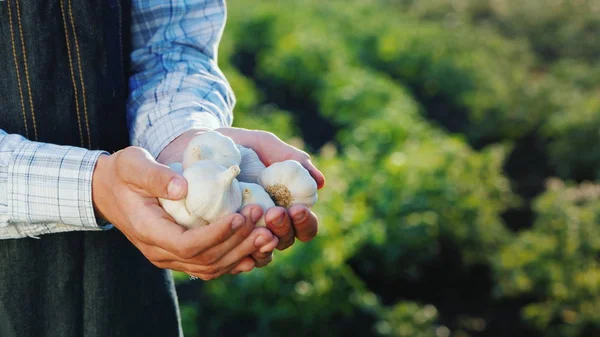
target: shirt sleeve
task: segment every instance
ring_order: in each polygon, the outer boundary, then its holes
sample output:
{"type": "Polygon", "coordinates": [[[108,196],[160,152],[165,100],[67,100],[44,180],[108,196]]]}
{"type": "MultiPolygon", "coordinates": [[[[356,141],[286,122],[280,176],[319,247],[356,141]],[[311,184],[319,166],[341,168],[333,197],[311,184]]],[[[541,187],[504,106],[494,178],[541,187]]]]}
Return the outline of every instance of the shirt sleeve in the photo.
{"type": "Polygon", "coordinates": [[[181,134],[191,129],[211,129],[232,125],[232,110],[235,104],[235,98],[230,86],[217,64],[217,50],[224,29],[226,18],[226,6],[224,0],[213,0],[161,1],[139,0],[132,3],[132,43],[130,88],[131,92],[128,104],[128,126],[133,144],[147,149],[156,158],[164,147],[181,134]]]}
{"type": "Polygon", "coordinates": [[[77,147],[63,146],[30,141],[19,135],[9,134],[0,129],[0,239],[33,236],[55,232],[77,230],[98,230],[106,228],[98,225],[94,211],[91,189],[93,173],[96,161],[103,151],[91,151],[77,147]]]}

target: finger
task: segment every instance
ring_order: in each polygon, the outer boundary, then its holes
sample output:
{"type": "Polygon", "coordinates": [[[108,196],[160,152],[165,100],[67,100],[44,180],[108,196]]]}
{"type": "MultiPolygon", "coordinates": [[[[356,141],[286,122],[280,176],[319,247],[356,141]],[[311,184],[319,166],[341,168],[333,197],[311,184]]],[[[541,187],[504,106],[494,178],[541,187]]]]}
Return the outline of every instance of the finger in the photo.
{"type": "Polygon", "coordinates": [[[173,261],[165,263],[159,263],[158,266],[163,269],[169,269],[183,272],[191,276],[194,276],[206,281],[215,279],[225,274],[230,272],[234,267],[234,265],[228,266],[221,268],[217,268],[210,266],[200,266],[193,264],[183,262],[179,261],[173,261]]]}
{"type": "Polygon", "coordinates": [[[147,232],[142,235],[141,241],[152,244],[161,248],[173,255],[181,259],[190,259],[194,257],[226,242],[234,235],[242,236],[242,239],[247,236],[253,227],[241,214],[231,214],[209,225],[187,230],[184,228],[166,219],[156,219],[146,222],[144,227],[139,230],[147,232]]]}
{"type": "Polygon", "coordinates": [[[300,160],[299,161],[309,172],[317,184],[317,188],[320,189],[324,187],[326,182],[324,175],[316,168],[310,159],[311,158],[304,158],[300,160]]]}
{"type": "Polygon", "coordinates": [[[187,182],[184,177],[175,171],[164,165],[157,163],[148,152],[142,149],[132,148],[128,148],[117,153],[117,171],[122,178],[128,183],[146,192],[150,196],[166,199],[175,200],[181,200],[187,193],[187,182]]]}
{"type": "Polygon", "coordinates": [[[199,277],[204,280],[209,279],[213,279],[227,273],[234,274],[234,268],[236,273],[238,273],[252,270],[256,264],[255,260],[250,257],[246,256],[241,258],[241,260],[225,265],[200,265],[189,261],[177,260],[153,261],[154,264],[160,268],[165,269],[169,269],[184,272],[199,277]]]}
{"type": "Polygon", "coordinates": [[[265,244],[259,247],[257,247],[258,251],[256,252],[255,253],[257,257],[266,256],[268,256],[263,254],[268,254],[273,252],[277,247],[279,242],[279,240],[277,237],[273,235],[272,239],[265,244]],[[259,255],[262,254],[264,255],[259,255]]]}
{"type": "Polygon", "coordinates": [[[241,214],[245,220],[243,227],[243,229],[236,233],[227,240],[218,245],[214,246],[202,253],[202,256],[198,255],[197,258],[197,262],[201,264],[216,263],[242,243],[242,242],[248,238],[255,226],[256,221],[258,221],[262,215],[262,207],[255,204],[250,204],[242,209],[241,214]]]}
{"type": "Polygon", "coordinates": [[[262,268],[266,266],[272,262],[273,258],[273,254],[272,252],[270,253],[265,253],[267,254],[259,253],[260,254],[264,256],[258,257],[252,256],[252,257],[256,262],[255,267],[258,268],[262,268]]]}
{"type": "Polygon", "coordinates": [[[295,237],[295,233],[294,228],[290,219],[285,209],[281,207],[271,207],[267,212],[265,218],[267,226],[272,233],[280,239],[276,249],[283,250],[289,247],[294,243],[295,237]]]}
{"type": "Polygon", "coordinates": [[[256,261],[256,267],[259,268],[263,267],[267,265],[272,261],[273,255],[273,250],[278,246],[278,240],[275,236],[272,241],[268,244],[259,249],[260,250],[252,254],[252,258],[256,261]]]}
{"type": "Polygon", "coordinates": [[[226,266],[229,268],[217,268],[213,266],[209,266],[199,265],[182,260],[171,254],[159,247],[153,246],[148,247],[147,245],[142,244],[139,248],[154,265],[159,268],[183,272],[192,276],[194,276],[204,280],[208,280],[213,279],[231,270],[235,266],[226,266]]]}
{"type": "Polygon", "coordinates": [[[274,237],[272,233],[267,229],[263,227],[259,227],[254,229],[250,235],[239,245],[232,250],[222,258],[219,264],[225,266],[233,264],[236,264],[244,258],[248,257],[258,249],[265,245],[265,243],[271,241],[274,237]]]}
{"type": "Polygon", "coordinates": [[[300,205],[293,205],[289,210],[289,214],[292,219],[297,238],[302,241],[305,242],[312,240],[318,233],[318,219],[316,215],[304,206],[300,205]]]}
{"type": "MultiPolygon", "coordinates": [[[[154,254],[154,262],[158,262],[161,267],[180,271],[190,273],[206,275],[213,274],[219,276],[225,273],[236,274],[249,271],[256,267],[264,267],[272,261],[272,253],[277,245],[278,241],[277,237],[273,237],[271,241],[267,245],[263,246],[266,252],[264,253],[256,252],[252,254],[253,258],[245,256],[239,261],[231,264],[216,267],[199,265],[193,260],[179,260],[174,256],[170,255],[165,251],[157,247],[152,247],[156,250],[157,254],[154,254]]],[[[206,276],[200,277],[205,278],[206,276]]]]}
{"type": "MultiPolygon", "coordinates": [[[[248,256],[249,252],[244,256],[239,256],[236,260],[235,256],[241,254],[248,249],[248,247],[253,246],[256,240],[254,237],[271,235],[270,234],[267,229],[262,228],[257,230],[252,239],[247,240],[247,247],[239,247],[236,252],[231,252],[225,260],[228,261],[214,266],[200,266],[184,262],[177,261],[161,264],[166,268],[184,271],[189,274],[196,275],[205,280],[208,275],[210,279],[229,273],[235,275],[244,272],[251,271],[256,265],[255,260],[248,256]]],[[[264,261],[261,263],[269,263],[264,261]]]]}
{"type": "Polygon", "coordinates": [[[279,240],[276,236],[273,236],[273,239],[269,242],[265,244],[252,254],[252,257],[256,260],[258,265],[259,260],[265,260],[269,258],[269,257],[277,247],[279,240]]]}
{"type": "Polygon", "coordinates": [[[199,257],[188,260],[181,260],[165,251],[157,247],[153,247],[154,251],[153,260],[157,262],[169,264],[169,269],[175,268],[184,269],[189,272],[209,274],[212,273],[225,273],[231,270],[232,268],[237,269],[237,272],[248,271],[255,267],[264,267],[272,261],[272,251],[276,248],[278,241],[277,237],[271,235],[271,240],[265,244],[260,243],[258,237],[268,237],[268,231],[261,229],[262,232],[255,233],[256,239],[251,239],[254,243],[255,250],[259,249],[252,254],[253,258],[250,258],[251,264],[247,256],[241,257],[241,261],[235,261],[229,264],[225,263],[215,267],[198,263],[199,257]],[[237,264],[235,268],[233,267],[237,264]]]}
{"type": "Polygon", "coordinates": [[[231,269],[229,273],[233,275],[236,275],[243,272],[248,272],[252,270],[256,265],[256,264],[255,260],[249,257],[246,257],[240,261],[236,266],[231,269]]]}

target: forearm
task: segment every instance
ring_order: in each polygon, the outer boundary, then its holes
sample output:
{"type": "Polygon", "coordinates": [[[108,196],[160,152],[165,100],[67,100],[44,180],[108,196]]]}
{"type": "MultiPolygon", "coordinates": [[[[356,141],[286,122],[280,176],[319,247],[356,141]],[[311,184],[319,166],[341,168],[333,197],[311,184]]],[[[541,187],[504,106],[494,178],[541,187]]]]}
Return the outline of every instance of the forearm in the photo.
{"type": "Polygon", "coordinates": [[[185,132],[191,130],[211,130],[232,124],[232,110],[235,103],[235,99],[229,84],[217,65],[217,50],[225,22],[225,1],[209,0],[192,0],[184,3],[171,3],[171,11],[165,11],[148,2],[133,1],[133,22],[132,31],[133,51],[131,55],[132,73],[130,80],[131,95],[128,105],[129,126],[133,145],[145,148],[156,158],[165,146],[185,132]]]}
{"type": "Polygon", "coordinates": [[[95,218],[92,200],[91,185],[94,166],[101,151],[91,151],[81,148],[49,144],[29,141],[20,135],[7,134],[0,129],[0,239],[38,235],[67,230],[100,230],[95,218]]]}

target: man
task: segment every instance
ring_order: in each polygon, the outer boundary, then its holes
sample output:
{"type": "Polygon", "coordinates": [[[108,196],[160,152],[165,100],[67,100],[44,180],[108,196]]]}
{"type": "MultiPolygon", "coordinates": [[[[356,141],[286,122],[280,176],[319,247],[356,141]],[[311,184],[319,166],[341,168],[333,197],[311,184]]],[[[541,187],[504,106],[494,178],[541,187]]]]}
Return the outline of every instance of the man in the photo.
{"type": "Polygon", "coordinates": [[[305,207],[273,208],[265,214],[269,229],[253,227],[263,210],[255,204],[202,228],[187,230],[177,224],[160,208],[156,198],[180,199],[188,193],[185,179],[164,165],[181,159],[181,151],[195,134],[208,130],[217,130],[240,144],[254,148],[266,165],[285,159],[298,159],[311,173],[321,188],[325,179],[304,153],[286,144],[270,133],[231,128],[234,95],[217,65],[217,49],[225,23],[226,10],[224,0],[151,1],[147,0],[30,1],[8,0],[0,2],[1,69],[0,86],[0,326],[0,336],[182,336],[172,277],[166,269],[180,270],[208,281],[227,273],[236,274],[269,264],[273,249],[289,248],[295,237],[307,242],[317,233],[317,217],[305,207]]]}

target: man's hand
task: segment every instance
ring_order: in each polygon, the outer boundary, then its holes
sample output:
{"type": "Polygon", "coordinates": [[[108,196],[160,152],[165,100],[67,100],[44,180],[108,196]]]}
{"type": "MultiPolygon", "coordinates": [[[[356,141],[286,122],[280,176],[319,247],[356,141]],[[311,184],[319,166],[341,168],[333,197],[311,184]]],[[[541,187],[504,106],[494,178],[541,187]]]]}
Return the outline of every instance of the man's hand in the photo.
{"type": "MultiPolygon", "coordinates": [[[[263,163],[267,166],[273,163],[288,160],[295,160],[301,163],[309,172],[316,182],[319,189],[325,185],[325,177],[312,163],[308,154],[282,141],[272,133],[261,131],[236,128],[223,128],[215,130],[233,139],[235,143],[251,148],[256,152],[263,163]]],[[[296,238],[304,242],[312,240],[316,235],[318,231],[318,219],[316,215],[306,207],[299,205],[294,205],[287,211],[281,207],[275,207],[268,210],[265,218],[268,227],[279,239],[279,244],[276,249],[283,250],[291,246],[296,238]]],[[[255,258],[260,256],[259,254],[255,254],[255,258]]]]}
{"type": "Polygon", "coordinates": [[[170,216],[160,207],[157,198],[179,200],[187,194],[187,184],[183,177],[167,167],[156,162],[146,150],[135,147],[130,147],[109,156],[100,156],[94,171],[92,189],[94,205],[98,215],[113,224],[156,266],[181,271],[204,280],[210,280],[227,273],[235,274],[268,264],[271,258],[271,253],[278,244],[278,239],[266,228],[255,228],[255,224],[262,215],[262,209],[255,205],[249,205],[239,214],[231,214],[211,225],[189,230],[176,224],[170,216]],[[253,259],[248,256],[261,253],[262,259],[253,259]]]}

